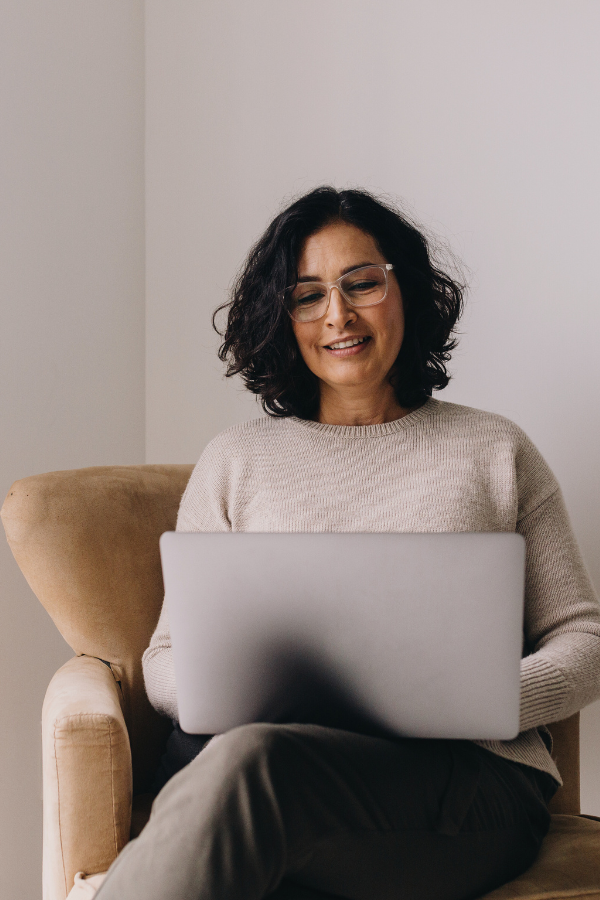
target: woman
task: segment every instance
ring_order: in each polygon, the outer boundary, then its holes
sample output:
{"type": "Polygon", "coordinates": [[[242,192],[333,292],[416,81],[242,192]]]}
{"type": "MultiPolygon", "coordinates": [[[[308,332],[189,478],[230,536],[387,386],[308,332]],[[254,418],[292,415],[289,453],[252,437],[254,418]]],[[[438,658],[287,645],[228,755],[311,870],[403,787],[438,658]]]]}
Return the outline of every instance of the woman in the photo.
{"type": "MultiPolygon", "coordinates": [[[[101,900],[180,900],[341,897],[356,900],[395,898],[458,900],[477,897],[521,873],[533,861],[550,822],[546,804],[560,783],[544,725],[572,714],[600,694],[600,611],[573,538],[557,483],[540,455],[518,427],[499,416],[434,400],[430,394],[448,383],[446,367],[462,302],[461,286],[432,265],[424,237],[396,211],[366,193],[320,188],[299,199],[274,220],[252,251],[234,289],[221,356],[261,399],[268,416],[227,430],[207,446],[181,501],[177,526],[180,531],[519,531],[527,543],[527,575],[521,701],[521,732],[515,740],[483,742],[393,739],[363,732],[359,725],[333,729],[324,720],[243,726],[214,739],[190,762],[204,742],[174,729],[161,780],[179,769],[157,796],[149,826],[121,854],[100,891],[101,900]]],[[[167,619],[164,610],[143,662],[148,696],[157,709],[178,720],[167,619]]]]}

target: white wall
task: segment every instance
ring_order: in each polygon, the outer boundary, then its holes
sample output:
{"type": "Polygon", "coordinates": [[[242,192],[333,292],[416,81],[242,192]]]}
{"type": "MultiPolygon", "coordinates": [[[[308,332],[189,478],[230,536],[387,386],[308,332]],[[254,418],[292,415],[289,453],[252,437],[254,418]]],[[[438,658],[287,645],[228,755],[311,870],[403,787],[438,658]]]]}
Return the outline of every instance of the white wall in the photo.
{"type": "MultiPolygon", "coordinates": [[[[0,494],[2,498],[15,479],[43,471],[115,463],[130,464],[144,462],[144,388],[143,3],[139,0],[18,0],[3,4],[0,16],[0,184],[1,319],[0,332],[0,494]]],[[[40,715],[45,689],[55,669],[72,655],[22,577],[3,539],[0,543],[0,663],[1,669],[0,798],[0,898],[41,899],[41,770],[40,715]]]]}
{"type": "MultiPolygon", "coordinates": [[[[285,198],[323,182],[363,186],[399,197],[420,220],[450,242],[472,271],[472,291],[453,383],[440,397],[507,414],[527,430],[552,465],[563,486],[579,540],[595,582],[600,588],[600,420],[596,390],[599,374],[600,297],[595,267],[599,244],[600,77],[597,58],[600,8],[596,0],[435,0],[304,0],[300,3],[173,0],[147,0],[147,460],[153,462],[195,462],[206,442],[223,427],[259,413],[252,399],[222,380],[209,320],[250,245],[285,198]]],[[[583,713],[583,804],[586,812],[600,813],[600,705],[583,713]]]]}

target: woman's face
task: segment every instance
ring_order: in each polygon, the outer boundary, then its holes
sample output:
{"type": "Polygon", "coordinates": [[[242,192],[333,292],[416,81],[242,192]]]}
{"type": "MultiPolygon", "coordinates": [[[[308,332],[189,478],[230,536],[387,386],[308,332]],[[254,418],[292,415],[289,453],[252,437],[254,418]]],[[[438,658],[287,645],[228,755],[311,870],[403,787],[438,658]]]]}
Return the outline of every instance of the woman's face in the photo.
{"type": "MultiPolygon", "coordinates": [[[[401,348],[404,335],[404,319],[401,293],[394,274],[391,270],[388,274],[388,290],[386,298],[379,305],[359,308],[351,306],[336,288],[332,288],[327,312],[322,318],[306,323],[293,322],[293,328],[301,354],[307,366],[321,382],[321,403],[325,392],[334,392],[338,395],[361,396],[363,401],[371,395],[375,403],[381,402],[381,392],[393,396],[388,376],[401,348]],[[331,345],[354,338],[364,338],[363,342],[342,350],[331,345]]],[[[323,282],[333,282],[348,270],[369,264],[384,264],[388,262],[380,252],[372,236],[347,223],[335,222],[324,227],[305,241],[298,263],[298,277],[323,282]]]]}

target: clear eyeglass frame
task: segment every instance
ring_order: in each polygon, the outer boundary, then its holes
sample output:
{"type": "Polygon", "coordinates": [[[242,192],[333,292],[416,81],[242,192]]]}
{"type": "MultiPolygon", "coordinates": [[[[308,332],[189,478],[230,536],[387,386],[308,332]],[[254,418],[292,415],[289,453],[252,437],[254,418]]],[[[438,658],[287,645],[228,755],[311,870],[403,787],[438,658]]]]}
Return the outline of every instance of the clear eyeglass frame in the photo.
{"type": "MultiPolygon", "coordinates": [[[[325,297],[320,301],[315,302],[314,307],[318,314],[310,317],[297,318],[289,308],[286,299],[289,293],[296,288],[297,284],[289,285],[282,294],[282,300],[287,313],[293,320],[301,323],[312,322],[326,315],[328,310],[331,296],[331,290],[335,287],[348,304],[356,308],[364,308],[378,305],[386,299],[389,287],[388,274],[394,268],[392,264],[387,263],[359,267],[346,273],[333,282],[303,282],[304,287],[313,287],[325,288],[327,292],[325,306],[322,312],[317,312],[322,306],[325,297]],[[363,269],[372,269],[374,268],[382,269],[385,277],[385,290],[382,297],[372,303],[358,303],[345,292],[342,287],[342,282],[363,269]]],[[[310,311],[306,308],[305,314],[310,311]]]]}

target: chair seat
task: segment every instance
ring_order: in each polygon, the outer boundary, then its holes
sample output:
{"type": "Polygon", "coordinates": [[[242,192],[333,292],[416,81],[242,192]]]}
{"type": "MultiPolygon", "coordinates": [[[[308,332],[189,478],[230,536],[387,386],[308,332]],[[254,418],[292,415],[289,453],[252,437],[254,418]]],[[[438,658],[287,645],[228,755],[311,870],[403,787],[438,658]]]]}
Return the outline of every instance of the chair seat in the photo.
{"type": "Polygon", "coordinates": [[[481,900],[564,900],[583,897],[587,900],[600,900],[600,821],[583,817],[564,815],[553,815],[550,830],[534,863],[526,872],[512,882],[485,895],[481,900]]]}
{"type": "MultiPolygon", "coordinates": [[[[552,815],[550,830],[535,862],[522,876],[484,896],[480,900],[568,900],[579,898],[590,900],[600,900],[600,821],[583,817],[564,815],[552,815]]],[[[133,798],[132,838],[138,836],[149,817],[153,795],[145,794],[133,798]]]]}

